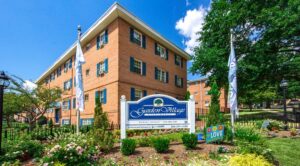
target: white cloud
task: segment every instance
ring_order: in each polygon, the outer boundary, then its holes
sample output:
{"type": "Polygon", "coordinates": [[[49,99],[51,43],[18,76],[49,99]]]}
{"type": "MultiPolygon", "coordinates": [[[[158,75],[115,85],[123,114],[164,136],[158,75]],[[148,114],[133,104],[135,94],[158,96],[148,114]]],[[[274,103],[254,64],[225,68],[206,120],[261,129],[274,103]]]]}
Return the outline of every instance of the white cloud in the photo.
{"type": "Polygon", "coordinates": [[[28,91],[30,92],[37,88],[37,85],[34,83],[28,80],[25,80],[23,84],[23,88],[28,91]]]}
{"type": "Polygon", "coordinates": [[[205,17],[207,13],[207,9],[201,6],[197,9],[189,10],[187,11],[185,16],[181,18],[176,22],[176,27],[175,25],[176,30],[178,30],[180,34],[184,36],[184,45],[186,46],[185,51],[192,55],[194,54],[193,52],[193,48],[199,45],[199,43],[197,40],[200,36],[200,35],[196,33],[199,32],[202,30],[205,17]]]}

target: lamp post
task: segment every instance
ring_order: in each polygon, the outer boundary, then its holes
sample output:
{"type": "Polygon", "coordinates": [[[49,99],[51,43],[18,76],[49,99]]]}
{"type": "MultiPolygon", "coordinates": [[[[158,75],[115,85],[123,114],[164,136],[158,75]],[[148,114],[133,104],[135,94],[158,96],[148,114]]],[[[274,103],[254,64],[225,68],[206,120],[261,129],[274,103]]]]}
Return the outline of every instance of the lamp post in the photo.
{"type": "Polygon", "coordinates": [[[287,124],[287,116],[286,101],[286,92],[288,85],[288,84],[287,80],[283,79],[280,84],[280,86],[283,90],[283,94],[284,100],[283,99],[284,104],[283,102],[284,106],[284,122],[285,124],[284,129],[286,130],[288,129],[287,124]]]}
{"type": "Polygon", "coordinates": [[[3,116],[3,99],[4,89],[8,87],[10,83],[9,81],[9,77],[2,71],[0,71],[0,155],[2,151],[2,132],[3,116]]]}

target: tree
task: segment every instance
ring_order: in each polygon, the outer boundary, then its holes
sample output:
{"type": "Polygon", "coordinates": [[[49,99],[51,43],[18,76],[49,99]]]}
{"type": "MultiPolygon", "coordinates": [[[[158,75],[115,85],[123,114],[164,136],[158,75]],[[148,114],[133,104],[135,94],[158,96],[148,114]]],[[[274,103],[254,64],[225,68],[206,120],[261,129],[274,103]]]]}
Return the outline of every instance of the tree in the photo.
{"type": "Polygon", "coordinates": [[[10,123],[13,118],[13,116],[21,112],[22,110],[21,103],[21,99],[20,95],[14,93],[8,92],[9,93],[4,93],[3,106],[3,113],[6,120],[7,126],[10,127],[11,127],[11,123],[10,123]]]}
{"type": "Polygon", "coordinates": [[[199,73],[203,75],[210,73],[212,78],[216,79],[218,86],[223,88],[228,87],[228,81],[227,77],[228,73],[228,69],[227,65],[230,49],[230,28],[233,33],[235,50],[238,61],[237,82],[238,80],[238,96],[244,99],[249,98],[252,100],[263,88],[269,90],[264,92],[269,97],[274,97],[273,93],[278,92],[280,81],[284,78],[291,82],[289,89],[289,95],[295,97],[300,97],[300,88],[299,84],[300,76],[300,59],[299,55],[300,51],[299,47],[300,45],[300,29],[299,25],[300,17],[299,11],[300,1],[296,0],[269,1],[265,0],[235,1],[220,0],[211,2],[211,7],[207,14],[199,40],[200,44],[195,50],[194,63],[190,70],[193,73],[199,73]]]}
{"type": "Polygon", "coordinates": [[[41,85],[38,85],[36,89],[31,90],[25,89],[23,85],[24,81],[20,78],[15,79],[11,78],[11,80],[13,84],[10,88],[13,92],[19,95],[21,111],[23,113],[19,114],[19,115],[27,119],[31,129],[36,122],[36,121],[45,114],[48,109],[53,108],[55,103],[61,99],[61,95],[62,93],[61,89],[57,87],[53,88],[48,88],[41,85]]]}
{"type": "Polygon", "coordinates": [[[207,118],[206,126],[211,126],[215,125],[220,124],[223,122],[223,116],[220,112],[220,107],[219,100],[220,92],[216,83],[217,82],[213,82],[213,83],[209,92],[208,93],[210,96],[211,94],[211,102],[209,108],[209,112],[207,118]]]}
{"type": "Polygon", "coordinates": [[[102,105],[99,98],[97,98],[96,101],[96,106],[94,110],[94,128],[96,129],[100,129],[107,130],[109,126],[109,122],[108,120],[107,113],[102,111],[102,105]]]}
{"type": "Polygon", "coordinates": [[[187,91],[184,98],[185,100],[189,100],[190,98],[190,93],[191,92],[187,91]]]}

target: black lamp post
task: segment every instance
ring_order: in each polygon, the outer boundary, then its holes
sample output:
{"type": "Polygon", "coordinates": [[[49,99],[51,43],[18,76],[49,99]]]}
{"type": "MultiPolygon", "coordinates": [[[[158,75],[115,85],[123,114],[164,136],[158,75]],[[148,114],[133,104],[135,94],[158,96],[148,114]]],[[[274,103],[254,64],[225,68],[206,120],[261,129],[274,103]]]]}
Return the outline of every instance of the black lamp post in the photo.
{"type": "Polygon", "coordinates": [[[2,147],[2,132],[3,116],[3,99],[4,89],[8,87],[10,83],[9,78],[3,71],[0,71],[0,153],[1,155],[2,147]]]}
{"type": "Polygon", "coordinates": [[[284,100],[283,99],[284,105],[284,119],[285,127],[284,127],[286,131],[288,129],[287,124],[287,116],[286,101],[286,92],[288,85],[288,84],[287,80],[283,79],[280,84],[280,86],[283,90],[283,94],[284,100]]]}

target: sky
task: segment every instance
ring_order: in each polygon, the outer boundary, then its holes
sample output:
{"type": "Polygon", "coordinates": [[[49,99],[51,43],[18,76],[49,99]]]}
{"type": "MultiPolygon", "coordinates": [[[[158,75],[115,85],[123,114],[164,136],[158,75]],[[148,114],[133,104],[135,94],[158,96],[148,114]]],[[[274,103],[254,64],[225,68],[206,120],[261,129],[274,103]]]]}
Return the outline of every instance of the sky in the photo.
{"type": "MultiPolygon", "coordinates": [[[[61,54],[75,42],[77,35],[77,25],[80,24],[84,33],[114,2],[117,2],[167,39],[171,41],[179,47],[192,54],[191,48],[199,44],[196,40],[199,36],[196,32],[201,31],[206,12],[209,8],[210,0],[114,0],[25,0],[0,0],[0,18],[1,22],[0,27],[0,69],[12,75],[18,76],[26,80],[34,81],[56,61],[61,54]]],[[[189,74],[187,80],[194,80],[201,76],[189,74]]],[[[187,66],[189,67],[192,62],[187,66]]]]}

